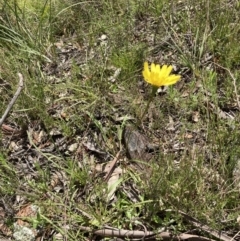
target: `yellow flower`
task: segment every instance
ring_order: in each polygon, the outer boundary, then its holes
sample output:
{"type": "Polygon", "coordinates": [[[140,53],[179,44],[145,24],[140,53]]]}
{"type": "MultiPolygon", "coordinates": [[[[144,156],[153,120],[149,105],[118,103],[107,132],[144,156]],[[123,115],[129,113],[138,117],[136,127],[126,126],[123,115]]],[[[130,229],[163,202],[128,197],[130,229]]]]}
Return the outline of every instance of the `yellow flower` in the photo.
{"type": "Polygon", "coordinates": [[[163,65],[161,68],[159,64],[154,65],[156,64],[152,63],[149,70],[149,67],[148,62],[144,62],[144,69],[142,73],[145,80],[147,82],[155,87],[167,86],[170,85],[174,84],[178,81],[179,81],[181,77],[180,75],[170,74],[172,70],[173,67],[171,66],[163,65]]]}

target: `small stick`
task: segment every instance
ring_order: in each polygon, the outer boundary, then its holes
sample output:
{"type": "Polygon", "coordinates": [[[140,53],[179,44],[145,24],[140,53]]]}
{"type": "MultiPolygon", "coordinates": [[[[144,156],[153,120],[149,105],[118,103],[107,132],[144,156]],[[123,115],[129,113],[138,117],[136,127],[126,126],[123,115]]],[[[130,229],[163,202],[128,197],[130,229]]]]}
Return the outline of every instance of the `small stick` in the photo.
{"type": "Polygon", "coordinates": [[[7,107],[1,119],[0,120],[0,125],[1,127],[8,114],[12,108],[17,99],[21,92],[24,86],[23,77],[21,73],[18,73],[19,78],[19,82],[17,92],[16,90],[15,94],[10,102],[7,107]]]}
{"type": "Polygon", "coordinates": [[[239,236],[240,232],[240,230],[236,235],[235,234],[233,238],[232,236],[232,239],[229,241],[234,241],[236,237],[237,238],[239,236]]]}
{"type": "Polygon", "coordinates": [[[108,173],[105,175],[104,180],[107,182],[111,176],[113,172],[114,167],[118,159],[121,152],[121,149],[117,154],[114,159],[110,164],[110,167],[108,173]]]}
{"type": "Polygon", "coordinates": [[[175,241],[187,241],[185,240],[192,241],[214,241],[214,239],[211,239],[207,237],[202,236],[183,233],[174,236],[173,234],[168,231],[162,232],[145,231],[131,230],[117,229],[113,229],[105,228],[97,230],[93,230],[89,227],[80,226],[79,229],[83,231],[89,232],[93,232],[93,234],[103,237],[113,237],[129,239],[146,240],[154,240],[175,241]]]}

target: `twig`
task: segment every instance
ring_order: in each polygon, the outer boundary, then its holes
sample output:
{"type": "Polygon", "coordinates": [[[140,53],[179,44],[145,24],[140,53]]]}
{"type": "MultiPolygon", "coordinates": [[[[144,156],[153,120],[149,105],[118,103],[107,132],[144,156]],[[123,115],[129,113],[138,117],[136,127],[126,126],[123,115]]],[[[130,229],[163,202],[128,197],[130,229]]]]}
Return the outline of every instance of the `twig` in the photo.
{"type": "Polygon", "coordinates": [[[150,231],[138,231],[119,229],[111,229],[105,228],[94,231],[89,227],[85,227],[81,226],[78,228],[83,231],[89,232],[93,232],[93,234],[104,237],[108,237],[127,238],[132,239],[151,240],[159,240],[159,238],[163,240],[174,241],[188,240],[189,241],[213,241],[213,239],[208,238],[201,236],[183,233],[178,235],[174,235],[169,232],[162,232],[158,233],[150,231]]]}
{"type": "Polygon", "coordinates": [[[0,120],[0,125],[1,127],[8,114],[12,108],[17,99],[21,92],[24,86],[23,83],[23,77],[21,73],[18,73],[19,79],[18,89],[17,90],[15,94],[10,102],[7,107],[1,119],[0,120]]]}
{"type": "Polygon", "coordinates": [[[236,235],[235,234],[233,238],[232,236],[232,239],[230,241],[236,240],[234,239],[240,235],[240,230],[236,235]]]}
{"type": "Polygon", "coordinates": [[[201,223],[196,219],[181,211],[178,212],[183,216],[185,220],[191,223],[194,227],[198,228],[203,231],[222,241],[232,241],[232,237],[229,236],[220,231],[219,231],[212,229],[208,226],[201,223]]]}
{"type": "Polygon", "coordinates": [[[110,163],[110,167],[108,173],[105,175],[104,180],[107,182],[109,179],[113,172],[114,167],[118,159],[121,152],[121,149],[117,154],[112,162],[110,163]]]}

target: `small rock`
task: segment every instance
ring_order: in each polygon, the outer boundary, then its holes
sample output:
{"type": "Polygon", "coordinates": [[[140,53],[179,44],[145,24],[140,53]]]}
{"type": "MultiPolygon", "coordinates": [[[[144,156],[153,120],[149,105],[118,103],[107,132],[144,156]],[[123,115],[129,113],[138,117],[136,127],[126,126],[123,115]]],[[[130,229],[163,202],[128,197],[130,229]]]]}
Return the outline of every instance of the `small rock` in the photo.
{"type": "Polygon", "coordinates": [[[13,237],[14,237],[16,241],[34,241],[35,239],[35,235],[34,231],[27,227],[22,226],[15,223],[14,226],[14,230],[13,237]]]}
{"type": "Polygon", "coordinates": [[[100,36],[102,37],[98,38],[100,39],[98,40],[105,41],[108,39],[107,35],[104,34],[100,36]]]}
{"type": "Polygon", "coordinates": [[[150,160],[152,156],[151,151],[157,149],[157,146],[151,144],[144,135],[139,132],[133,128],[131,127],[126,127],[124,131],[123,138],[124,143],[126,147],[128,156],[132,159],[136,159],[145,161],[149,161],[150,160]]]}
{"type": "Polygon", "coordinates": [[[76,151],[78,147],[78,143],[75,143],[71,144],[68,148],[69,151],[72,152],[76,151]]]}

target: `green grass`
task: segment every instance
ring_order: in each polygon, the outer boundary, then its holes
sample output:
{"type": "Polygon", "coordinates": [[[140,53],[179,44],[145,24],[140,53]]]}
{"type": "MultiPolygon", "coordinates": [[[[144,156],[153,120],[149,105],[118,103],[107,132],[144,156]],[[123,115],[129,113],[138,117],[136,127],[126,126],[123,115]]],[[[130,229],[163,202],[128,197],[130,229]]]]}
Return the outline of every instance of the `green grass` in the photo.
{"type": "MultiPolygon", "coordinates": [[[[238,97],[240,49],[239,42],[239,20],[240,6],[238,1],[217,0],[185,1],[164,0],[132,1],[59,1],[49,0],[32,2],[0,0],[1,13],[0,24],[0,92],[0,113],[3,114],[18,85],[17,72],[23,73],[25,87],[4,124],[24,130],[21,136],[1,134],[0,177],[0,197],[7,201],[16,214],[27,203],[39,206],[38,214],[30,220],[30,226],[39,229],[42,234],[47,230],[54,230],[70,240],[88,240],[89,234],[79,231],[79,226],[89,227],[93,230],[107,225],[116,228],[139,230],[144,226],[149,230],[156,231],[164,227],[176,234],[194,229],[178,212],[184,212],[214,229],[224,231],[232,237],[240,229],[237,220],[240,212],[239,193],[233,173],[239,159],[239,114],[238,97]],[[174,86],[167,89],[167,93],[156,96],[139,126],[139,120],[151,94],[151,87],[144,83],[141,73],[144,61],[174,65],[176,74],[182,74],[182,80],[174,86]],[[128,123],[159,147],[142,171],[136,165],[144,160],[128,160],[122,140],[122,131],[128,123]],[[104,164],[112,161],[120,149],[122,151],[117,164],[122,170],[121,178],[109,187],[104,178],[104,164]],[[85,143],[95,143],[97,151],[88,151],[85,143]],[[122,69],[114,81],[109,80],[117,69],[122,69]],[[115,189],[114,199],[109,200],[110,188],[115,189]]],[[[13,230],[14,219],[8,219],[7,226],[13,230]]],[[[46,239],[51,238],[44,233],[46,239]]]]}

